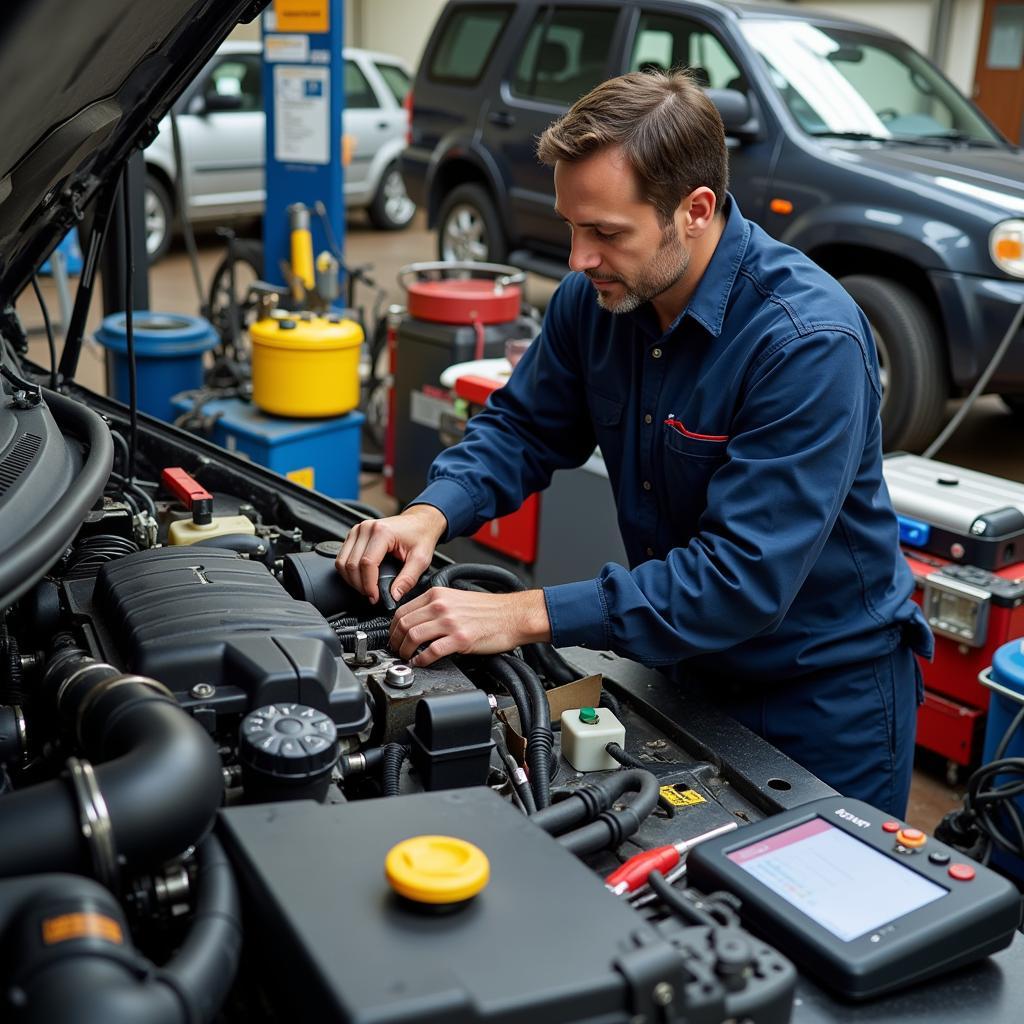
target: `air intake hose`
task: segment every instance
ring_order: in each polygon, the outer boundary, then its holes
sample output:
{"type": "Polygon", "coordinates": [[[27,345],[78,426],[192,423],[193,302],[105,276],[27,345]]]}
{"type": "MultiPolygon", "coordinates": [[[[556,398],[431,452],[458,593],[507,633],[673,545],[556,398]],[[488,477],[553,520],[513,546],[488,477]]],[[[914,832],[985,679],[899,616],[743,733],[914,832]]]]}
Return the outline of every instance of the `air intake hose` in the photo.
{"type": "Polygon", "coordinates": [[[111,894],[94,881],[74,875],[43,875],[0,881],[0,937],[10,954],[4,963],[0,1018],[13,1024],[92,1024],[98,1020],[108,1024],[204,1024],[214,1019],[237,973],[241,947],[241,922],[238,891],[225,853],[216,838],[209,835],[199,847],[196,908],[193,922],[178,953],[162,968],[157,968],[133,948],[123,912],[111,894]],[[18,992],[16,1006],[9,995],[18,992]]]}
{"type": "Polygon", "coordinates": [[[0,826],[5,838],[0,847],[0,877],[52,871],[91,872],[111,885],[119,856],[134,868],[162,863],[200,840],[209,829],[222,798],[223,786],[220,760],[212,740],[159,683],[137,676],[125,675],[112,666],[95,661],[76,648],[65,648],[50,661],[44,683],[55,697],[61,727],[74,735],[76,746],[91,762],[69,761],[70,777],[42,783],[7,795],[0,802],[0,826]]]}

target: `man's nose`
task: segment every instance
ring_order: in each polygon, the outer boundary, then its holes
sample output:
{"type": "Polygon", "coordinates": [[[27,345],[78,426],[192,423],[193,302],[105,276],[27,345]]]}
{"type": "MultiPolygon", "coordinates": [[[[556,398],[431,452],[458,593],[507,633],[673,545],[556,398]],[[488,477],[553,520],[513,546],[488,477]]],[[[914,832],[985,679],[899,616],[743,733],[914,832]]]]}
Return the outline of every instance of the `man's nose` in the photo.
{"type": "Polygon", "coordinates": [[[568,264],[571,271],[585,271],[594,269],[600,265],[601,257],[595,246],[588,245],[575,237],[572,242],[568,264]]]}

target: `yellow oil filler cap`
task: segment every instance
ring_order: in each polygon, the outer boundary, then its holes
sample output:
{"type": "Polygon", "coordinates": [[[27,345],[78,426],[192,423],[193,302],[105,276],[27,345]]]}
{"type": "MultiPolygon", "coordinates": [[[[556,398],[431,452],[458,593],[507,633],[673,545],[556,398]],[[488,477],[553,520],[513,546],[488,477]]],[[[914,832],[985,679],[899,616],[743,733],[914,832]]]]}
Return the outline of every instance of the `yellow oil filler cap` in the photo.
{"type": "Polygon", "coordinates": [[[284,314],[275,310],[275,315],[258,321],[250,327],[253,397],[254,404],[269,414],[292,418],[312,418],[338,416],[357,408],[359,400],[359,350],[364,338],[363,330],[355,321],[331,315],[320,316],[309,313],[284,314]]]}
{"type": "Polygon", "coordinates": [[[486,887],[490,874],[489,860],[481,849],[469,842],[453,837],[437,835],[423,835],[408,839],[391,848],[385,859],[385,874],[389,883],[398,894],[415,902],[441,906],[463,902],[475,896],[486,887]]]}

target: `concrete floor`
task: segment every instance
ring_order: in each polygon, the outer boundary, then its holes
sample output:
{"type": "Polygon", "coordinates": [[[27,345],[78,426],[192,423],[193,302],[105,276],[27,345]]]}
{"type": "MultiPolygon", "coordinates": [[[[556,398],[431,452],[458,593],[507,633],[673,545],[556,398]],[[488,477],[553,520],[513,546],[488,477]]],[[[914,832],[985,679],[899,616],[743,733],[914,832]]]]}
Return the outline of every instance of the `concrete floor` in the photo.
{"type": "MultiPolygon", "coordinates": [[[[985,396],[976,405],[939,457],[944,461],[1024,482],[1024,428],[995,396],[985,396]]],[[[347,225],[346,254],[351,265],[372,263],[377,285],[386,291],[386,302],[401,302],[403,297],[396,280],[399,269],[412,262],[436,259],[435,233],[427,230],[421,214],[406,231],[390,233],[373,230],[358,214],[347,225]]],[[[931,831],[945,813],[960,803],[963,787],[948,785],[943,765],[927,758],[920,758],[915,774],[908,819],[913,825],[931,831]]],[[[191,313],[198,311],[199,302],[183,246],[179,242],[168,256],[150,274],[151,309],[191,313]]],[[[96,390],[106,390],[102,349],[90,338],[100,322],[99,299],[95,300],[88,323],[89,340],[83,350],[78,380],[96,390]]],[[[202,233],[198,240],[200,272],[205,289],[223,253],[223,243],[211,234],[202,233]]],[[[544,307],[554,288],[553,281],[529,275],[525,293],[529,302],[544,307]]],[[[363,499],[388,512],[394,507],[374,476],[363,476],[363,499]]],[[[39,331],[43,323],[30,288],[17,305],[27,327],[39,331]]],[[[46,342],[37,332],[31,340],[31,357],[41,365],[47,365],[46,342]]],[[[54,320],[58,319],[56,293],[50,280],[40,280],[54,320]]],[[[373,296],[364,292],[361,301],[372,306],[373,296]]],[[[949,403],[949,414],[953,415],[958,403],[949,403]]],[[[245,226],[239,226],[239,235],[246,235],[245,226]]]]}

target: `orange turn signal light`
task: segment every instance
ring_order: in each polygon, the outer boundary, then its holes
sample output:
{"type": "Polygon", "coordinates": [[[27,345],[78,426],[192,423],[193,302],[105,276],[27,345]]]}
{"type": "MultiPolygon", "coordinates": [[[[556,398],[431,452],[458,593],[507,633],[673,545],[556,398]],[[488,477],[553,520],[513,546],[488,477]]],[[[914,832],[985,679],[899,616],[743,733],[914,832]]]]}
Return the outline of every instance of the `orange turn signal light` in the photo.
{"type": "Polygon", "coordinates": [[[1024,246],[1020,238],[1010,238],[1004,237],[996,241],[995,246],[995,256],[999,259],[1011,261],[1020,260],[1024,254],[1024,246]]]}
{"type": "Polygon", "coordinates": [[[770,208],[773,213],[784,215],[789,215],[793,210],[793,203],[788,200],[780,198],[773,198],[770,202],[770,208]]]}

